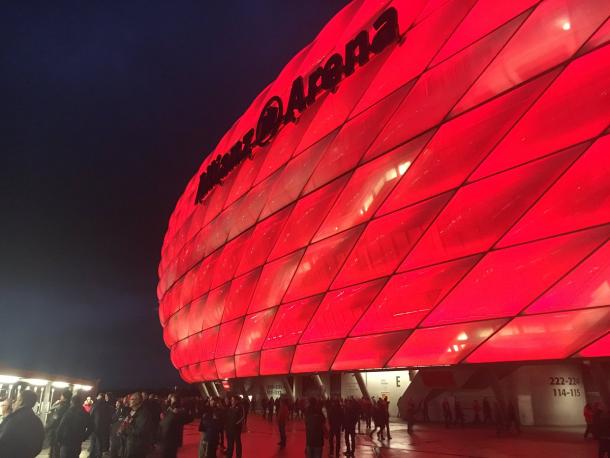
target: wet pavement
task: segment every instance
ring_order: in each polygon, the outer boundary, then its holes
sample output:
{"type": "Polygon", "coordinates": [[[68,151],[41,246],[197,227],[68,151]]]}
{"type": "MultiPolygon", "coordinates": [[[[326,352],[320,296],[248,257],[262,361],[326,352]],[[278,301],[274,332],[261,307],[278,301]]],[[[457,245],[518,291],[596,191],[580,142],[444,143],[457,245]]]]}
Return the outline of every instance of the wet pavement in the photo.
{"type": "MultiPolygon", "coordinates": [[[[521,457],[546,458],[584,458],[597,456],[597,442],[591,439],[584,440],[580,428],[524,428],[520,434],[512,433],[498,437],[493,427],[474,426],[446,429],[441,425],[434,424],[416,425],[414,434],[408,435],[405,423],[391,423],[392,440],[379,441],[370,439],[368,435],[362,434],[357,435],[356,457],[465,457],[488,458],[521,457]]],[[[247,431],[242,434],[243,458],[304,457],[305,429],[301,420],[290,421],[287,428],[288,446],[282,450],[277,446],[279,435],[275,421],[271,422],[263,419],[260,415],[254,414],[249,417],[247,431]]],[[[200,436],[197,430],[197,423],[193,423],[185,428],[184,445],[178,454],[179,458],[196,458],[200,436]]],[[[328,443],[325,443],[323,457],[329,456],[328,443]]],[[[224,456],[219,450],[218,457],[224,456]]],[[[342,443],[342,452],[346,449],[342,443]]]]}

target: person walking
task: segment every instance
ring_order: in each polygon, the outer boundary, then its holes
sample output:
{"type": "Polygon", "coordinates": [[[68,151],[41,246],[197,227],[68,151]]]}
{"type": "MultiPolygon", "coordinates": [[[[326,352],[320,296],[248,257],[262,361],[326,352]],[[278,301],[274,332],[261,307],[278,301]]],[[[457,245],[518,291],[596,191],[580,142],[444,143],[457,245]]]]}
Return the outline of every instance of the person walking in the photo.
{"type": "Polygon", "coordinates": [[[329,445],[330,449],[329,454],[330,457],[340,457],[341,439],[341,433],[344,426],[344,413],[343,408],[338,400],[332,400],[327,410],[329,427],[329,445]]]}
{"type": "Polygon", "coordinates": [[[57,429],[63,417],[69,408],[72,396],[72,392],[68,389],[65,390],[60,393],[60,399],[53,404],[50,411],[45,429],[49,446],[49,458],[60,458],[60,451],[59,444],[57,441],[57,429]]]}
{"type": "Polygon", "coordinates": [[[234,449],[236,458],[242,458],[242,447],[241,436],[245,413],[239,397],[237,396],[232,396],[230,400],[230,405],[226,413],[225,429],[227,438],[227,447],[226,456],[232,458],[234,449]]]}
{"type": "Polygon", "coordinates": [[[41,421],[34,413],[32,409],[36,404],[37,400],[37,396],[33,391],[23,390],[18,394],[13,407],[13,412],[7,415],[0,425],[0,457],[13,458],[34,458],[41,452],[44,439],[44,428],[41,421]]]}
{"type": "Polygon", "coordinates": [[[464,427],[465,421],[464,413],[462,408],[461,403],[458,399],[455,399],[454,404],[455,424],[458,425],[458,424],[462,427],[464,427]]]}
{"type": "Polygon", "coordinates": [[[592,430],[594,439],[598,440],[601,426],[603,411],[599,402],[596,402],[593,406],[593,413],[592,430]]]}
{"type": "Polygon", "coordinates": [[[610,458],[610,412],[606,411],[601,413],[600,415],[597,434],[598,434],[599,445],[598,450],[598,458],[610,458]]]}
{"type": "Polygon", "coordinates": [[[416,411],[417,410],[414,401],[410,398],[407,403],[406,415],[407,427],[407,431],[410,435],[414,430],[415,419],[416,411]]]}
{"type": "Polygon", "coordinates": [[[272,421],[275,403],[274,398],[272,397],[270,398],[269,399],[267,404],[268,414],[268,420],[271,421],[272,421]]]}
{"type": "Polygon", "coordinates": [[[430,422],[429,411],[429,405],[427,400],[425,398],[422,403],[422,421],[428,423],[426,422],[430,422]]]}
{"type": "Polygon", "coordinates": [[[500,400],[496,399],[494,405],[494,414],[496,429],[496,433],[499,437],[503,433],[506,428],[505,423],[505,413],[504,404],[500,400]]]}
{"type": "MultiPolygon", "coordinates": [[[[384,419],[387,436],[388,440],[392,439],[390,431],[390,419],[389,406],[390,404],[388,399],[386,395],[383,397],[384,411],[384,419]]],[[[413,405],[413,415],[415,415],[415,405],[413,405]]]]}
{"type": "Polygon", "coordinates": [[[369,436],[371,439],[376,431],[378,440],[385,440],[384,433],[386,426],[386,421],[389,421],[389,415],[386,411],[385,404],[382,399],[378,399],[378,401],[373,404],[373,410],[372,412],[374,428],[370,431],[369,436]]]}
{"type": "Polygon", "coordinates": [[[519,415],[514,403],[511,400],[508,404],[506,418],[507,422],[506,423],[506,428],[509,432],[514,424],[516,433],[521,433],[520,426],[519,415]]]}
{"type": "Polygon", "coordinates": [[[305,416],[306,443],[305,454],[306,458],[321,458],[323,451],[324,437],[326,433],[326,421],[320,405],[317,399],[312,397],[309,401],[305,416]]]}
{"type": "Polygon", "coordinates": [[[345,434],[346,456],[354,456],[355,450],[356,426],[359,422],[360,411],[359,410],[357,400],[351,399],[347,401],[344,412],[344,428],[345,434]]]}
{"type": "Polygon", "coordinates": [[[74,396],[71,400],[70,408],[66,412],[62,419],[57,431],[57,440],[60,446],[60,458],[79,458],[82,448],[82,444],[91,434],[93,430],[93,424],[92,417],[84,410],[82,401],[78,396],[74,396]]]}
{"type": "Polygon", "coordinates": [[[590,433],[593,435],[593,419],[594,411],[592,406],[588,403],[586,403],[583,410],[583,414],[586,424],[586,428],[584,434],[584,438],[586,439],[590,433]]]}
{"type": "MultiPolygon", "coordinates": [[[[373,412],[373,405],[372,400],[368,398],[363,398],[362,403],[362,411],[367,431],[371,431],[371,427],[373,412]]],[[[372,432],[370,435],[372,436],[372,432]]]]}
{"type": "Polygon", "coordinates": [[[279,433],[280,437],[280,441],[278,444],[282,449],[285,448],[287,440],[286,435],[286,425],[289,414],[288,404],[286,399],[281,399],[280,406],[277,417],[279,433]]]}
{"type": "Polygon", "coordinates": [[[242,401],[242,405],[244,410],[244,418],[243,427],[247,432],[247,424],[250,411],[251,407],[251,403],[249,398],[247,397],[249,396],[245,396],[242,401]]]}
{"type": "Polygon", "coordinates": [[[489,424],[493,423],[492,410],[491,405],[486,396],[483,399],[483,423],[485,424],[489,424]]]}
{"type": "Polygon", "coordinates": [[[442,403],[442,408],[445,427],[446,428],[450,428],[452,421],[452,413],[451,408],[449,402],[447,398],[445,398],[442,403]]]}
{"type": "Polygon", "coordinates": [[[481,416],[480,418],[481,407],[479,402],[476,398],[473,402],[473,414],[474,412],[473,424],[477,425],[481,423],[481,416]]]}
{"type": "Polygon", "coordinates": [[[218,446],[226,451],[225,443],[226,429],[225,430],[226,422],[226,418],[228,407],[226,399],[220,398],[217,405],[218,409],[217,410],[217,414],[219,418],[219,435],[218,446]]]}

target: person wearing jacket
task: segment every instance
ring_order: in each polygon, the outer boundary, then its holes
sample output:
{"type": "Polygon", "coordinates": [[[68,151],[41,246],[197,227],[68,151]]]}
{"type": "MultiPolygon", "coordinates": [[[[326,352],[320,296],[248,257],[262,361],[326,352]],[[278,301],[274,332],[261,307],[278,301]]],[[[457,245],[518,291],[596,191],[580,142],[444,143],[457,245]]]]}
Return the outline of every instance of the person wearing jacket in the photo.
{"type": "Polygon", "coordinates": [[[344,426],[345,434],[346,456],[354,456],[355,452],[355,446],[356,426],[359,422],[359,418],[360,414],[357,400],[351,399],[347,401],[344,412],[344,426]]]}
{"type": "Polygon", "coordinates": [[[216,458],[217,450],[219,443],[220,422],[221,422],[216,398],[212,398],[210,401],[210,406],[204,410],[199,426],[199,430],[202,434],[200,447],[199,450],[199,458],[216,458]]]}
{"type": "Polygon", "coordinates": [[[138,392],[134,392],[129,399],[129,406],[131,410],[129,416],[123,424],[121,433],[124,435],[124,445],[123,458],[145,458],[152,447],[154,436],[154,422],[147,409],[143,408],[143,400],[142,395],[138,392]]]}
{"type": "Polygon", "coordinates": [[[329,456],[340,457],[341,439],[341,432],[344,427],[344,412],[343,408],[338,400],[332,400],[327,410],[329,427],[329,442],[330,452],[329,456]]]}
{"type": "Polygon", "coordinates": [[[283,398],[280,403],[280,407],[277,416],[278,426],[280,437],[280,441],[278,444],[281,448],[285,448],[287,440],[286,435],[286,425],[289,414],[288,404],[287,400],[283,398]]]}
{"type": "Polygon", "coordinates": [[[230,458],[232,458],[234,448],[236,458],[242,458],[242,445],[241,438],[242,428],[245,417],[245,413],[239,397],[233,396],[230,400],[230,405],[226,412],[225,423],[225,428],[227,439],[227,450],[226,455],[230,458]]]}
{"type": "Polygon", "coordinates": [[[89,458],[101,458],[103,452],[109,451],[110,433],[112,418],[112,408],[108,402],[106,401],[103,393],[99,393],[90,413],[93,426],[91,437],[89,452],[89,458]]]}
{"type": "Polygon", "coordinates": [[[116,401],[114,410],[112,416],[111,424],[110,447],[110,458],[120,458],[123,456],[124,442],[124,437],[121,433],[121,428],[123,424],[129,416],[130,410],[126,404],[124,397],[116,401]]]}
{"type": "Polygon", "coordinates": [[[92,419],[82,406],[82,401],[77,395],[71,398],[71,406],[66,412],[61,421],[57,430],[57,440],[60,446],[60,458],[78,458],[81,452],[82,444],[91,434],[93,427],[92,419]]]}
{"type": "Polygon", "coordinates": [[[183,427],[188,418],[181,406],[180,400],[176,397],[172,397],[171,403],[159,424],[159,432],[158,436],[159,440],[161,458],[176,458],[178,449],[181,443],[181,439],[183,434],[183,427]]]}
{"type": "Polygon", "coordinates": [[[313,398],[310,398],[308,407],[305,416],[306,444],[305,454],[306,458],[321,458],[323,451],[324,437],[327,433],[326,428],[326,420],[317,399],[313,398]]]}
{"type": "Polygon", "coordinates": [[[49,454],[49,458],[60,458],[60,449],[59,444],[57,441],[57,429],[63,417],[69,408],[72,396],[72,392],[68,389],[61,391],[60,400],[56,401],[51,408],[45,429],[47,436],[50,449],[49,454]]]}
{"type": "Polygon", "coordinates": [[[44,438],[44,428],[41,421],[32,410],[37,401],[37,395],[32,391],[28,391],[24,390],[19,393],[13,407],[13,412],[5,417],[3,421],[0,425],[0,457],[15,458],[33,458],[37,456],[42,449],[44,438]]]}

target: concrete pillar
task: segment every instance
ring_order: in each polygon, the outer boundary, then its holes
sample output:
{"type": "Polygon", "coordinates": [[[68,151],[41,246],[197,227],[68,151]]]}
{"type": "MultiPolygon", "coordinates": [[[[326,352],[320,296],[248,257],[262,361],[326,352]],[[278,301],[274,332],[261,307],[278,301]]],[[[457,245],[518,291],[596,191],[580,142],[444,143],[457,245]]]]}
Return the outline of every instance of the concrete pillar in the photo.
{"type": "Polygon", "coordinates": [[[493,392],[495,397],[499,403],[499,407],[500,413],[502,418],[506,418],[508,396],[496,372],[493,367],[488,369],[489,375],[490,386],[493,392]]]}
{"type": "Polygon", "coordinates": [[[598,362],[591,362],[591,373],[600,393],[600,396],[606,408],[610,407],[610,392],[608,382],[608,377],[607,377],[602,363],[598,362]]]}
{"type": "Polygon", "coordinates": [[[219,397],[219,393],[216,386],[215,382],[207,382],[205,383],[209,383],[210,391],[212,395],[212,396],[219,397]]]}
{"type": "Polygon", "coordinates": [[[200,385],[200,390],[203,396],[208,397],[210,397],[210,395],[206,385],[205,382],[202,382],[200,385]]]}
{"type": "Polygon", "coordinates": [[[290,398],[293,403],[295,400],[295,394],[293,384],[291,384],[289,379],[285,376],[286,377],[282,377],[282,382],[285,390],[287,394],[290,398]]]}
{"type": "Polygon", "coordinates": [[[302,384],[303,380],[303,376],[295,375],[293,377],[293,381],[295,398],[299,398],[303,396],[303,388],[302,384]]]}
{"type": "Polygon", "coordinates": [[[320,387],[323,399],[328,399],[328,392],[325,385],[322,380],[319,374],[314,374],[316,375],[313,375],[314,380],[319,387],[320,387]]]}
{"type": "Polygon", "coordinates": [[[360,372],[353,372],[354,376],[356,380],[362,395],[364,398],[368,399],[370,398],[368,390],[366,384],[362,375],[360,372]]]}

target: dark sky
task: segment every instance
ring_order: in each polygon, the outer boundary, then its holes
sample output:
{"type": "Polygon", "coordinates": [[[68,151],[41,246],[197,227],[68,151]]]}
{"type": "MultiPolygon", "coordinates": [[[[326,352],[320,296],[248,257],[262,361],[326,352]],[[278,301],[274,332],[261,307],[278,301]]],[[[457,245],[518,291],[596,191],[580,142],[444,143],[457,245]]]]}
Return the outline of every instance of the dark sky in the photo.
{"type": "Polygon", "coordinates": [[[0,364],[100,379],[105,387],[166,386],[179,380],[163,343],[156,308],[156,271],[167,220],[180,193],[206,154],[253,99],[275,76],[294,54],[307,44],[346,1],[320,0],[296,1],[200,1],[4,2],[0,10],[0,332],[0,364]]]}

